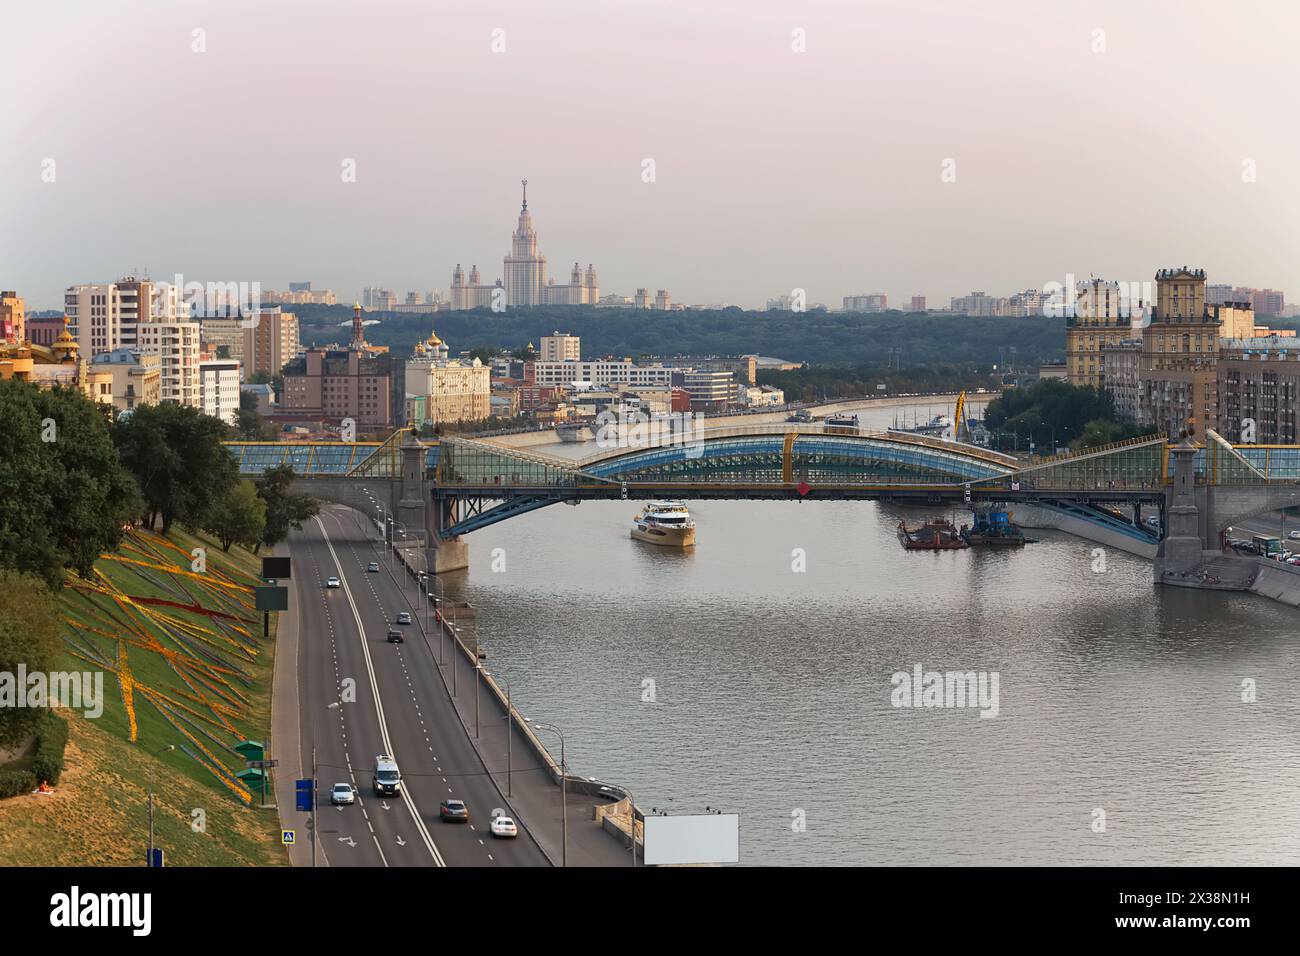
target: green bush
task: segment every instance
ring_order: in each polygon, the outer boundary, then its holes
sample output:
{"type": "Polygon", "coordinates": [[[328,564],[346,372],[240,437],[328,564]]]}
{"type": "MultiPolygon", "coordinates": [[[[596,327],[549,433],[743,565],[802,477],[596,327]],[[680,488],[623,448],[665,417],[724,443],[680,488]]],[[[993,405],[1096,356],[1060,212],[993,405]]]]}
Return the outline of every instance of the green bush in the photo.
{"type": "Polygon", "coordinates": [[[38,730],[37,746],[32,765],[32,771],[38,782],[42,780],[52,785],[57,784],[64,765],[64,753],[68,738],[68,723],[56,713],[49,712],[38,730]]]}
{"type": "Polygon", "coordinates": [[[31,771],[21,770],[0,770],[0,800],[29,793],[35,789],[37,785],[36,777],[31,771]]]}

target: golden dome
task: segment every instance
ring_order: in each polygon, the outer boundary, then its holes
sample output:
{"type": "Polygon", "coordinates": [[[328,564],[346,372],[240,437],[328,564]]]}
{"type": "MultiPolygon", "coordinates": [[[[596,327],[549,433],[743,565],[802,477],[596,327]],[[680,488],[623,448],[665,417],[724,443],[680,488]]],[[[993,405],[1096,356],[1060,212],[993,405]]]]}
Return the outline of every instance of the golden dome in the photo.
{"type": "Polygon", "coordinates": [[[49,349],[57,355],[60,362],[76,361],[79,346],[78,342],[71,335],[69,327],[70,322],[69,318],[65,313],[64,320],[64,329],[49,349]]]}

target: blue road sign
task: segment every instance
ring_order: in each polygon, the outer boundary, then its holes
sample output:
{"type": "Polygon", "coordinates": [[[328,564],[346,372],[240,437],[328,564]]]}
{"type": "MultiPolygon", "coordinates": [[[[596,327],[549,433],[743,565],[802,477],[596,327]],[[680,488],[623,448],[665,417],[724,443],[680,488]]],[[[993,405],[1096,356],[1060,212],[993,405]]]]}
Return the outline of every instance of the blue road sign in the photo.
{"type": "Polygon", "coordinates": [[[148,862],[148,866],[152,868],[162,868],[164,865],[164,852],[162,848],[154,848],[148,862]]]}
{"type": "Polygon", "coordinates": [[[296,810],[300,811],[309,812],[314,809],[314,788],[312,779],[300,779],[296,781],[296,810]]]}
{"type": "Polygon", "coordinates": [[[282,830],[282,844],[287,845],[293,845],[295,842],[295,830],[282,830]]]}

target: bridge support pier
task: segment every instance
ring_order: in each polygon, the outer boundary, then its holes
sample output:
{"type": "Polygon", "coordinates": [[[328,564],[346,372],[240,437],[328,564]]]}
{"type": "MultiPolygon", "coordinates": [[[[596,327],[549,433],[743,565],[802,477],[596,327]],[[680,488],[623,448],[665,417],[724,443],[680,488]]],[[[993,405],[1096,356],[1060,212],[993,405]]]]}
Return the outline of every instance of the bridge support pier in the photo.
{"type": "Polygon", "coordinates": [[[434,499],[430,498],[424,512],[427,518],[426,529],[426,555],[428,566],[434,575],[469,568],[469,552],[468,543],[463,536],[443,537],[439,531],[457,522],[457,504],[455,499],[434,499]]]}
{"type": "Polygon", "coordinates": [[[1204,491],[1199,492],[1195,482],[1195,457],[1197,449],[1188,439],[1171,449],[1174,462],[1172,483],[1166,494],[1164,537],[1158,549],[1154,569],[1157,582],[1170,575],[1181,575],[1201,566],[1205,559],[1201,499],[1204,491]]]}

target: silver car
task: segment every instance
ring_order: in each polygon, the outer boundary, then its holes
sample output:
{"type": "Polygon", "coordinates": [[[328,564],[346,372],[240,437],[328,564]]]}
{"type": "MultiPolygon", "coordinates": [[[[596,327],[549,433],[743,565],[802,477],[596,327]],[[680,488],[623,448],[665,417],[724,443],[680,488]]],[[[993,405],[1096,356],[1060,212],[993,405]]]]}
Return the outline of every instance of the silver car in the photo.
{"type": "Polygon", "coordinates": [[[356,789],[351,783],[336,783],[331,790],[330,798],[331,804],[338,806],[350,805],[354,804],[356,789]]]}

